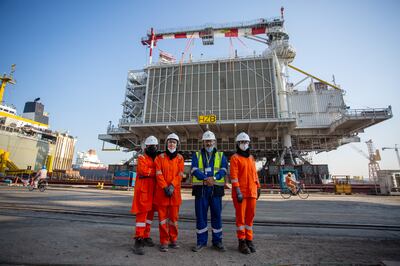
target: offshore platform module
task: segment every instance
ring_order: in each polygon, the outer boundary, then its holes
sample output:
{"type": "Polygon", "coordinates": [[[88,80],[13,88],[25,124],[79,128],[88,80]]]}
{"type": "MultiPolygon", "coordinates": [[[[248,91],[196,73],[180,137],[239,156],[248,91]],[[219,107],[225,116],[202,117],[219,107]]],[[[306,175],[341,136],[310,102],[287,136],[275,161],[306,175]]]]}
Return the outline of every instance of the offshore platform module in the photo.
{"type": "MultiPolygon", "coordinates": [[[[211,25],[164,31],[151,30],[141,42],[150,48],[150,63],[142,70],[129,71],[128,75],[122,116],[117,127],[109,126],[106,134],[99,135],[100,140],[118,145],[128,151],[141,150],[141,144],[147,136],[154,135],[159,139],[162,147],[166,136],[173,131],[181,138],[181,149],[187,159],[192,152],[202,148],[201,135],[208,129],[216,133],[218,149],[225,152],[228,156],[236,151],[234,138],[241,131],[247,132],[251,137],[251,145],[253,153],[258,160],[266,158],[270,175],[276,175],[282,165],[301,166],[304,174],[313,171],[302,155],[312,152],[331,151],[342,145],[352,141],[359,141],[358,134],[368,127],[392,117],[391,107],[375,109],[348,109],[343,98],[343,92],[340,87],[320,79],[291,65],[296,55],[295,49],[289,44],[289,36],[284,27],[283,9],[280,17],[271,19],[263,19],[235,24],[211,25]],[[201,38],[203,45],[212,45],[216,37],[241,37],[265,43],[267,49],[260,55],[222,59],[196,61],[192,60],[176,62],[160,55],[160,62],[152,63],[152,54],[154,46],[163,39],[188,38],[189,42],[196,38],[201,38]],[[295,84],[288,81],[288,67],[301,73],[306,77],[295,84]],[[298,91],[298,85],[307,79],[311,81],[306,90],[298,91]]],[[[326,165],[319,170],[318,175],[329,173],[326,165]]]]}

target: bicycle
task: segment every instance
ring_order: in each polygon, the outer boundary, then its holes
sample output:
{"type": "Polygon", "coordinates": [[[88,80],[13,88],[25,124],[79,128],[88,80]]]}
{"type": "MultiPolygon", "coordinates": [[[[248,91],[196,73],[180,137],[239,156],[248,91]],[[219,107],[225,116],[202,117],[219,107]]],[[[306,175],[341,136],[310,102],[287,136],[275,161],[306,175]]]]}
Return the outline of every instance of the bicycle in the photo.
{"type": "Polygon", "coordinates": [[[304,183],[297,183],[296,186],[296,191],[294,192],[287,187],[281,188],[281,192],[280,193],[281,197],[285,199],[289,199],[292,195],[297,195],[302,199],[307,199],[309,196],[309,194],[306,188],[305,187],[304,183]]]}
{"type": "MultiPolygon", "coordinates": [[[[48,182],[45,180],[39,180],[37,190],[38,188],[40,192],[44,192],[47,188],[48,186],[48,182]]],[[[28,186],[29,191],[33,191],[35,189],[34,182],[35,181],[31,182],[28,186]]]]}

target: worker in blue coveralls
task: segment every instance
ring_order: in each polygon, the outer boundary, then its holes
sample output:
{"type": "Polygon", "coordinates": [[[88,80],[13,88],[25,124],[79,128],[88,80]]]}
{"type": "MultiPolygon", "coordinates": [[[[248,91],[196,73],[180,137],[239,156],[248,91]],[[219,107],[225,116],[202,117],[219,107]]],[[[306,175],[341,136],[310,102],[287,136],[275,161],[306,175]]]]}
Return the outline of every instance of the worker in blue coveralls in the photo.
{"type": "Polygon", "coordinates": [[[227,173],[227,160],[223,153],[216,150],[216,138],[213,132],[207,131],[202,135],[203,147],[200,151],[193,154],[191,167],[192,181],[192,194],[195,198],[196,227],[197,231],[197,245],[191,251],[198,252],[207,246],[208,237],[207,216],[209,207],[211,211],[212,241],[213,247],[219,251],[224,252],[226,250],[222,242],[222,222],[221,218],[222,206],[222,198],[224,194],[225,177],[227,173]]]}

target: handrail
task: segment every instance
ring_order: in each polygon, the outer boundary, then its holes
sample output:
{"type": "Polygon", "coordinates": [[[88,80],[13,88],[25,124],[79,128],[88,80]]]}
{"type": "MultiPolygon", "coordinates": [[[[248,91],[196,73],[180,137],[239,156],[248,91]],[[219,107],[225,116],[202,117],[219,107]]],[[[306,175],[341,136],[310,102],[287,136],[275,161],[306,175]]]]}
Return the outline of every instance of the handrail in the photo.
{"type": "Polygon", "coordinates": [[[392,110],[390,105],[388,108],[378,108],[358,109],[348,109],[343,112],[335,119],[336,121],[342,118],[343,117],[351,117],[355,118],[362,117],[370,117],[385,116],[392,116],[392,110]]]}

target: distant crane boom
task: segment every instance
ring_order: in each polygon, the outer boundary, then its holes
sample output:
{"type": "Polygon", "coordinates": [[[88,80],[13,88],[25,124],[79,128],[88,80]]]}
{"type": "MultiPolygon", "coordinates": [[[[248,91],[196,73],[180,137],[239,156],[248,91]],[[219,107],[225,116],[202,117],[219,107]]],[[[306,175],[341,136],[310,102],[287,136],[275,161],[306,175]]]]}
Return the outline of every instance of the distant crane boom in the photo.
{"type": "Polygon", "coordinates": [[[395,151],[397,158],[399,166],[400,168],[400,158],[398,146],[399,145],[395,144],[395,147],[383,147],[382,150],[383,151],[387,149],[391,149],[395,151]]]}
{"type": "Polygon", "coordinates": [[[357,151],[358,152],[364,157],[368,160],[370,159],[369,155],[359,148],[353,144],[350,143],[350,147],[357,151]]]}

